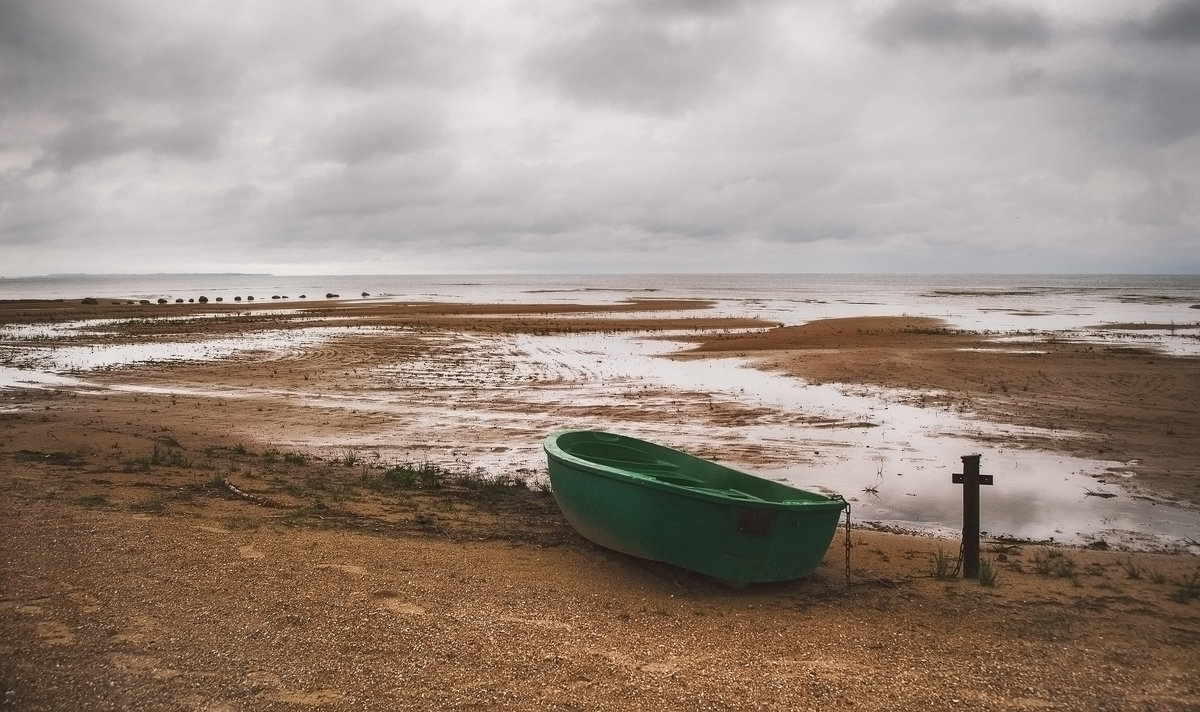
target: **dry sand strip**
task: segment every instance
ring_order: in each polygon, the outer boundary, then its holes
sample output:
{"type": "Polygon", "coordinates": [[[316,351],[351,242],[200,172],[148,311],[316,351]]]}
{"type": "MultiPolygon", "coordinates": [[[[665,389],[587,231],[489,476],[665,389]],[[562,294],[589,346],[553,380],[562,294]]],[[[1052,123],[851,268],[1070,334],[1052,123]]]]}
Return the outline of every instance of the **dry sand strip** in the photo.
{"type": "MultiPolygon", "coordinates": [[[[839,538],[813,579],[735,590],[691,574],[600,550],[570,534],[545,495],[520,493],[521,507],[497,508],[456,489],[353,494],[321,508],[334,483],[331,463],[261,465],[262,479],[245,479],[243,487],[277,490],[278,508],[227,495],[190,468],[160,464],[130,474],[98,457],[71,464],[17,459],[5,452],[6,496],[0,505],[0,582],[0,686],[12,709],[518,709],[948,709],[1175,710],[1200,705],[1200,576],[1193,557],[1062,550],[1007,544],[989,546],[988,559],[998,568],[994,586],[934,576],[940,541],[878,532],[852,532],[852,586],[843,581],[845,551],[839,538]]],[[[226,452],[242,469],[254,454],[226,452]]]]}

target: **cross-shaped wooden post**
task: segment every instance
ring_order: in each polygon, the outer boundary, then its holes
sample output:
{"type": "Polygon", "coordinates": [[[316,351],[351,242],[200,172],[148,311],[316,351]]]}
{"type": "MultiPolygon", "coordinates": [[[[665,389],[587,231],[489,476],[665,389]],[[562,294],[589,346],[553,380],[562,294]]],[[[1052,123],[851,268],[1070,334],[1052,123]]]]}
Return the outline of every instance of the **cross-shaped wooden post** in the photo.
{"type": "Polygon", "coordinates": [[[978,578],[979,572],[980,516],[980,485],[993,485],[992,475],[983,475],[979,473],[981,455],[968,455],[960,457],[963,463],[963,473],[952,473],[952,483],[963,484],[963,570],[965,578],[978,578]]]}

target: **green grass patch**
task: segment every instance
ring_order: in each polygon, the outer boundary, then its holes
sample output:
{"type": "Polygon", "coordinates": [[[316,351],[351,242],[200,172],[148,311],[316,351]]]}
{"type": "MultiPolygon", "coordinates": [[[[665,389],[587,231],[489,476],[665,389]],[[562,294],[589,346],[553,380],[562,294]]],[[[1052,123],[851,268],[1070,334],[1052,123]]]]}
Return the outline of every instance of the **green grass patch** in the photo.
{"type": "Polygon", "coordinates": [[[987,558],[982,558],[979,563],[978,580],[981,586],[992,587],[996,586],[997,576],[997,569],[993,564],[991,559],[987,558]]]}
{"type": "Polygon", "coordinates": [[[127,458],[122,461],[123,467],[126,472],[148,471],[152,466],[168,466],[186,468],[191,468],[195,461],[181,450],[155,443],[150,454],[134,458],[127,458]]]}
{"type": "Polygon", "coordinates": [[[1192,600],[1200,597],[1200,569],[1181,579],[1178,590],[1173,593],[1172,597],[1175,601],[1186,603],[1192,600]]]}
{"type": "Polygon", "coordinates": [[[943,548],[939,546],[937,552],[934,556],[933,561],[933,576],[937,579],[947,579],[952,578],[956,575],[955,566],[955,561],[943,548]]]}
{"type": "Polygon", "coordinates": [[[1044,576],[1050,576],[1068,579],[1075,585],[1079,585],[1077,564],[1070,556],[1059,550],[1048,547],[1042,547],[1034,556],[1033,563],[1035,572],[1044,576]]]}
{"type": "Polygon", "coordinates": [[[1141,579],[1144,570],[1131,558],[1121,562],[1121,566],[1125,573],[1127,579],[1136,580],[1141,579]]]}
{"type": "Polygon", "coordinates": [[[388,487],[397,488],[439,488],[443,486],[449,477],[448,473],[433,463],[427,461],[418,464],[409,462],[392,466],[382,473],[381,482],[388,487]]]}

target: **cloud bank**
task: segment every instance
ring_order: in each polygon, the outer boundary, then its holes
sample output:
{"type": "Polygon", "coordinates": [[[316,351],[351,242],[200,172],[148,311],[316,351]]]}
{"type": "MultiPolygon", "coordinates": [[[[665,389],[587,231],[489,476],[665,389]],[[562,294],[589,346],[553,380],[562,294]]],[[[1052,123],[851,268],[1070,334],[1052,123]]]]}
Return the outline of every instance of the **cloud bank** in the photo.
{"type": "Polygon", "coordinates": [[[832,1],[596,0],[580,2],[258,2],[224,6],[131,0],[0,0],[0,275],[118,271],[424,272],[825,271],[1200,272],[1200,71],[1200,0],[1173,0],[1135,5],[1101,0],[1037,3],[912,0],[832,1]]]}

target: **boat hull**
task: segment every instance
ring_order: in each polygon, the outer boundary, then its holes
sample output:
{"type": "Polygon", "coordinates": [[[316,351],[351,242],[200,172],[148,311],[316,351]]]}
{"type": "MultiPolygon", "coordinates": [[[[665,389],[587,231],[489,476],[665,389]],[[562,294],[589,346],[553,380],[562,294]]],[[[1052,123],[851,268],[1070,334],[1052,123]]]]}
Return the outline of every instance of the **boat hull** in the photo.
{"type": "Polygon", "coordinates": [[[551,435],[544,443],[553,495],[570,524],[584,537],[604,547],[641,558],[667,563],[738,585],[799,579],[811,575],[825,554],[836,531],[845,502],[758,477],[649,442],[602,431],[567,431],[551,435]]]}

